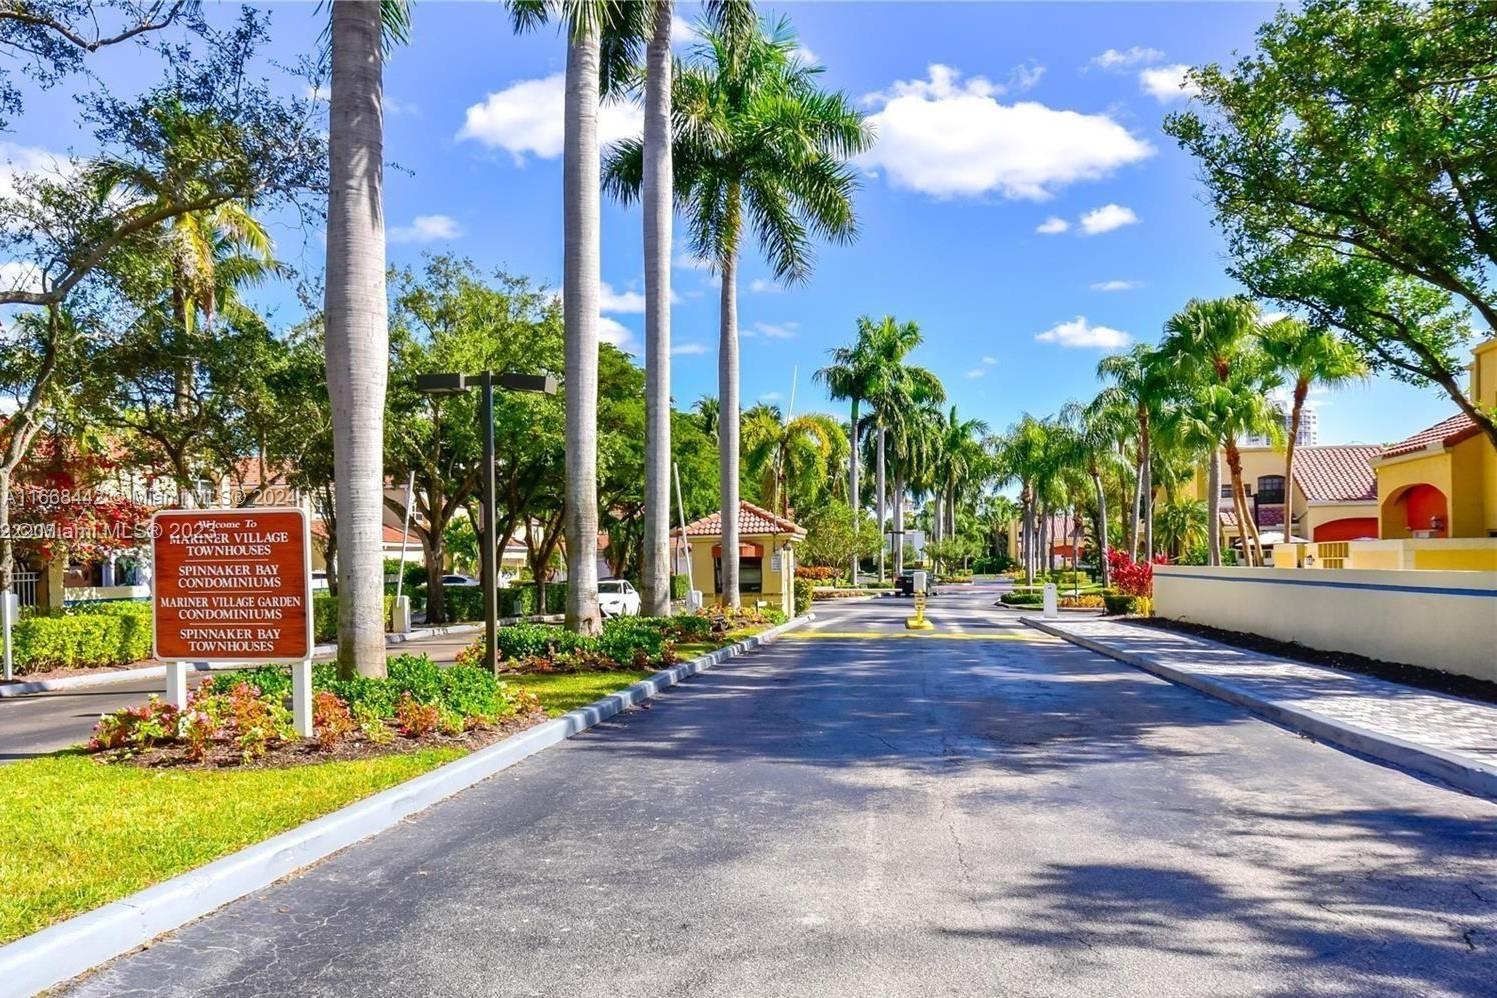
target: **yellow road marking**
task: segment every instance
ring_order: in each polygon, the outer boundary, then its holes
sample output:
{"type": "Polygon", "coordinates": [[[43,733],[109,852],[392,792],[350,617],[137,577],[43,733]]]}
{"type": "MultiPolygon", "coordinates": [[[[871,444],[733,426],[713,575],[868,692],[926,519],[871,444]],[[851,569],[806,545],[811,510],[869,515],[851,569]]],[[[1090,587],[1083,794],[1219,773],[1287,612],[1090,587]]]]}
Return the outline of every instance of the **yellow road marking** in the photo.
{"type": "Polygon", "coordinates": [[[1021,632],[1010,632],[986,634],[973,633],[898,631],[809,631],[794,631],[781,635],[780,640],[837,639],[846,640],[904,639],[988,641],[1011,640],[1046,643],[1053,643],[1057,640],[1041,633],[1021,632]]]}

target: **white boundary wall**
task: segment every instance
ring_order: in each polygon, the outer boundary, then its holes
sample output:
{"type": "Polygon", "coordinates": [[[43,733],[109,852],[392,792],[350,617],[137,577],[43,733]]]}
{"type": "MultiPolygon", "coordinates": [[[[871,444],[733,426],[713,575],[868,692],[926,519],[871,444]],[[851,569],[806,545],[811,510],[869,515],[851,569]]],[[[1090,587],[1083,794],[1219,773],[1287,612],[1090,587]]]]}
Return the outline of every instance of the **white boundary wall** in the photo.
{"type": "Polygon", "coordinates": [[[1352,653],[1384,661],[1410,664],[1497,682],[1497,572],[1278,569],[1156,566],[1154,574],[1154,611],[1157,616],[1300,643],[1314,649],[1352,653]]]}

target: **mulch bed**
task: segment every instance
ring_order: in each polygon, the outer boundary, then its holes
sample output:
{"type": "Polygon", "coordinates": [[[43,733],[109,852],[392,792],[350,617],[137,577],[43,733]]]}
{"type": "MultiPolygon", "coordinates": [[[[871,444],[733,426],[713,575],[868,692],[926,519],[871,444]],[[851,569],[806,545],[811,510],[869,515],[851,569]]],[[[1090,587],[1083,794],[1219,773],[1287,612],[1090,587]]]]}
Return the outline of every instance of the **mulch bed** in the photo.
{"type": "Polygon", "coordinates": [[[338,761],[347,761],[410,753],[429,748],[459,748],[472,752],[550,719],[543,710],[529,714],[507,717],[499,722],[470,729],[455,737],[436,732],[421,738],[411,738],[396,734],[391,742],[377,744],[357,735],[347,738],[325,751],[311,738],[273,745],[262,756],[246,761],[231,743],[215,743],[202,761],[186,760],[182,745],[173,744],[127,754],[102,752],[95,757],[100,763],[131,765],[139,768],[185,770],[254,769],[284,768],[338,761]]]}
{"type": "Polygon", "coordinates": [[[1196,636],[1236,647],[1319,666],[1323,666],[1377,678],[1413,687],[1497,705],[1497,683],[1412,665],[1386,662],[1350,653],[1325,651],[1257,635],[1157,617],[1130,618],[1130,623],[1196,636]]]}

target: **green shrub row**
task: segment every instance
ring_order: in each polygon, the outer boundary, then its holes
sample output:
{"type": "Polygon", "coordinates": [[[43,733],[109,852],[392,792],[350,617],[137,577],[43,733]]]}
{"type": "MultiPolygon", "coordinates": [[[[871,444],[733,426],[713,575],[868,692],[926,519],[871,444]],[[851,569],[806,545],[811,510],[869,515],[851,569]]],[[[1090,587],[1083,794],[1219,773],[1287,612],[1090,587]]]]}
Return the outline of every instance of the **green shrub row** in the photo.
{"type": "Polygon", "coordinates": [[[13,626],[13,664],[18,675],[64,668],[92,668],[122,665],[150,657],[152,652],[152,612],[149,602],[113,601],[72,606],[60,616],[32,616],[23,618],[13,626]]]}
{"type": "Polygon", "coordinates": [[[687,614],[668,617],[624,617],[607,619],[599,636],[586,636],[552,625],[524,622],[501,628],[497,635],[499,657],[508,662],[528,662],[546,660],[567,667],[595,664],[601,665],[643,666],[665,661],[669,643],[705,641],[712,633],[712,621],[703,615],[687,614]]]}
{"type": "MultiPolygon", "coordinates": [[[[319,643],[327,643],[337,640],[338,628],[338,598],[328,594],[313,594],[313,620],[314,642],[319,643]]],[[[383,612],[386,630],[391,627],[394,603],[394,596],[388,593],[384,598],[383,612]]]]}
{"type": "Polygon", "coordinates": [[[1102,593],[1102,597],[1106,612],[1111,615],[1140,615],[1147,616],[1152,613],[1152,601],[1150,597],[1131,595],[1110,591],[1102,593]]]}
{"type": "Polygon", "coordinates": [[[794,581],[794,608],[797,616],[803,615],[809,611],[813,599],[813,595],[816,584],[812,579],[796,577],[794,581]]]}
{"type": "MultiPolygon", "coordinates": [[[[484,669],[458,665],[442,668],[423,654],[397,656],[388,660],[386,678],[361,677],[339,680],[335,664],[318,664],[313,667],[313,690],[333,692],[351,708],[362,708],[384,719],[394,718],[401,697],[406,694],[419,703],[442,708],[464,716],[492,720],[506,715],[514,709],[502,683],[484,669]]],[[[285,666],[269,665],[215,674],[210,678],[215,690],[229,691],[240,682],[246,682],[258,688],[266,696],[276,699],[290,697],[292,690],[291,670],[285,666]]]]}
{"type": "MultiPolygon", "coordinates": [[[[473,586],[444,586],[444,609],[447,620],[454,622],[483,620],[483,603],[482,588],[473,586]]],[[[497,614],[500,618],[532,616],[540,613],[539,588],[534,582],[496,590],[497,614]]],[[[566,583],[546,583],[546,613],[559,613],[564,609],[566,594],[566,583]]]]}

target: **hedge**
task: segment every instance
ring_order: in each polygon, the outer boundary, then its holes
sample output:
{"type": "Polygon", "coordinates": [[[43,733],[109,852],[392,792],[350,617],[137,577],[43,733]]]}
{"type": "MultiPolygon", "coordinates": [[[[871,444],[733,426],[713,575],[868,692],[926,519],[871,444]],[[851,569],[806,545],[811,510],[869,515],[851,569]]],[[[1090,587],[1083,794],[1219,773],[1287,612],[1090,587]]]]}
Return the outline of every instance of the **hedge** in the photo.
{"type": "Polygon", "coordinates": [[[676,574],[671,577],[671,598],[675,600],[684,600],[688,598],[689,590],[689,580],[687,576],[683,574],[676,574]]]}
{"type": "MultiPolygon", "coordinates": [[[[452,622],[479,621],[483,619],[482,587],[444,585],[444,611],[447,620],[452,622]]],[[[538,588],[534,582],[496,590],[497,614],[500,618],[532,616],[539,613],[538,588]]],[[[558,613],[564,609],[566,594],[566,583],[547,583],[547,613],[558,613]]]]}
{"type": "MultiPolygon", "coordinates": [[[[338,600],[335,596],[323,594],[313,594],[313,621],[314,641],[318,643],[327,643],[337,640],[338,630],[338,600]]],[[[384,607],[384,624],[386,631],[391,627],[394,603],[394,595],[385,595],[383,599],[384,607]]]]}
{"type": "Polygon", "coordinates": [[[815,581],[811,579],[797,577],[794,581],[793,595],[795,612],[797,616],[806,614],[809,610],[814,597],[815,581]]]}
{"type": "Polygon", "coordinates": [[[152,652],[152,611],[149,602],[116,601],[86,604],[70,608],[62,616],[30,616],[13,624],[13,664],[18,675],[62,668],[91,668],[122,665],[150,657],[152,652]]]}
{"type": "Polygon", "coordinates": [[[1106,613],[1110,615],[1138,615],[1147,616],[1152,613],[1152,601],[1149,597],[1129,595],[1113,592],[1105,592],[1103,597],[1106,613]]]}

